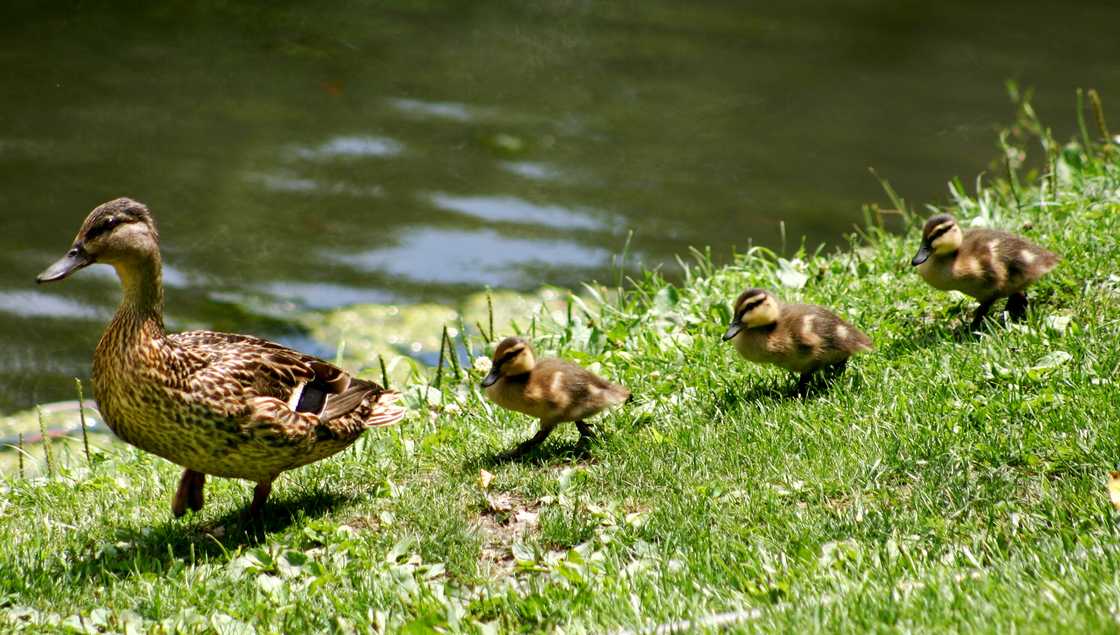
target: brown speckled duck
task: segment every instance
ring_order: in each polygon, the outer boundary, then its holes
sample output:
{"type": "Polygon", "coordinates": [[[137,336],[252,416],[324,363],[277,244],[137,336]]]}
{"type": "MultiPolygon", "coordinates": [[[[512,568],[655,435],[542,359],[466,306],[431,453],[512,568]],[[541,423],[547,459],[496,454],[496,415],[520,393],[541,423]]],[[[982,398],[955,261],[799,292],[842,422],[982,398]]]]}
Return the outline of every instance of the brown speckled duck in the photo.
{"type": "Polygon", "coordinates": [[[575,423],[580,434],[580,444],[594,436],[594,429],[583,420],[609,407],[625,403],[630,397],[630,391],[623,386],[610,382],[575,364],[560,359],[548,358],[536,360],[528,342],[521,338],[509,337],[499,343],[493,355],[491,369],[481,384],[488,398],[504,408],[533,416],[540,420],[538,433],[509,453],[509,457],[521,456],[544,441],[558,424],[571,421],[575,423]]]}
{"type": "Polygon", "coordinates": [[[205,475],[245,479],[256,483],[250,514],[259,514],[278,474],[328,457],[351,445],[366,428],[389,425],[402,419],[405,410],[394,404],[399,394],[353,376],[327,362],[251,336],[203,331],[169,334],[164,330],[160,248],[154,220],[145,205],[123,197],[98,206],[87,216],[68,253],[37,277],[38,283],[60,280],[93,263],[113,265],[123,287],[123,300],[94,352],[92,374],[95,397],[105,423],[124,441],[185,467],[171,507],[175,515],[202,508],[205,475]]]}
{"type": "Polygon", "coordinates": [[[1057,255],[1015,235],[991,229],[973,229],[964,234],[955,220],[950,214],[939,214],[930,218],[923,227],[921,246],[911,262],[923,279],[933,287],[942,290],[957,290],[975,298],[980,302],[970,328],[977,329],[995,301],[1003,297],[1008,297],[1007,311],[1014,320],[1025,317],[1028,304],[1025,289],[1055,267],[1059,259],[1057,255]]]}
{"type": "Polygon", "coordinates": [[[866,335],[824,307],[802,304],[782,304],[772,295],[763,289],[754,288],[744,291],[735,301],[733,319],[723,337],[724,341],[731,340],[741,357],[754,362],[776,365],[801,374],[796,389],[799,394],[805,392],[814,373],[824,369],[843,370],[849,357],[858,352],[872,350],[872,343],[866,335]]]}

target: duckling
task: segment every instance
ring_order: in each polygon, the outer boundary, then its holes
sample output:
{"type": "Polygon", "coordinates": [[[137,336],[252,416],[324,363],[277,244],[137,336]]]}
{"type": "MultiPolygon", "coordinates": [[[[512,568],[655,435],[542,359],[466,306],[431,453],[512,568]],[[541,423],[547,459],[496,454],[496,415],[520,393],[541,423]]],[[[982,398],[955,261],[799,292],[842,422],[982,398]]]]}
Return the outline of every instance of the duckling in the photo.
{"type": "Polygon", "coordinates": [[[509,337],[499,343],[493,355],[491,370],[481,383],[488,398],[504,408],[540,418],[539,430],[533,437],[517,446],[508,456],[512,458],[523,455],[544,441],[559,423],[574,421],[580,435],[580,445],[594,437],[594,428],[583,420],[607,408],[629,401],[631,394],[627,388],[610,382],[575,364],[563,360],[551,358],[536,360],[532,348],[525,339],[509,337]]]}
{"type": "Polygon", "coordinates": [[[203,508],[205,475],[244,479],[257,483],[249,513],[258,516],[279,473],[323,459],[348,447],[368,428],[394,424],[404,416],[404,408],[394,405],[400,394],[358,378],[322,360],[253,336],[204,331],[169,334],[164,327],[159,235],[149,208],[126,197],[100,205],[88,215],[67,253],[37,277],[39,283],[61,280],[92,263],[113,265],[124,289],[122,301],[94,351],[92,371],[94,394],[104,421],[121,440],[185,467],[171,505],[174,516],[203,508]]]}
{"type": "Polygon", "coordinates": [[[921,246],[910,263],[927,283],[940,290],[957,290],[975,298],[980,302],[971,324],[970,330],[978,329],[994,302],[1003,297],[1008,297],[1007,310],[1013,319],[1024,319],[1028,303],[1025,289],[1055,267],[1059,260],[1057,255],[1022,238],[1005,232],[987,229],[973,229],[964,234],[955,220],[950,214],[939,214],[930,218],[923,227],[921,246]]]}
{"type": "Polygon", "coordinates": [[[743,292],[734,303],[734,317],[723,337],[724,341],[732,340],[741,357],[754,362],[776,365],[801,374],[796,389],[800,395],[805,392],[814,373],[819,370],[829,368],[842,372],[850,355],[858,352],[873,350],[871,340],[863,333],[825,308],[814,305],[780,303],[775,297],[763,289],[751,288],[743,292]]]}

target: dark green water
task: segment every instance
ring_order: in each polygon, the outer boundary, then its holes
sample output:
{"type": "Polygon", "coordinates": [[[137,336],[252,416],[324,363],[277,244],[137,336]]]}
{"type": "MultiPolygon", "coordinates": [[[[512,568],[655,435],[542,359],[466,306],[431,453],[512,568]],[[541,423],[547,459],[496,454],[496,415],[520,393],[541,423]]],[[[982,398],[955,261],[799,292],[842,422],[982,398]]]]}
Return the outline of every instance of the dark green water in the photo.
{"type": "Polygon", "coordinates": [[[240,308],[248,301],[316,308],[359,302],[450,301],[483,285],[527,289],[605,277],[631,228],[637,260],[673,269],[672,257],[693,245],[711,245],[719,256],[750,241],[777,246],[781,219],[789,236],[831,243],[860,220],[860,203],[883,199],[866,167],[874,166],[911,201],[943,201],[947,178],[986,170],[995,155],[995,131],[1013,117],[1003,80],[1036,88],[1035,107],[1061,138],[1072,134],[1074,89],[1096,86],[1120,118],[1120,3],[1083,3],[1058,10],[1052,3],[748,2],[427,2],[269,3],[266,9],[228,3],[114,4],[3,2],[0,10],[0,412],[71,396],[72,376],[87,376],[92,349],[119,296],[109,269],[97,266],[60,285],[36,288],[33,276],[65,250],[85,213],[103,200],[126,194],[149,204],[162,226],[171,327],[238,329],[301,343],[285,327],[240,308]]]}

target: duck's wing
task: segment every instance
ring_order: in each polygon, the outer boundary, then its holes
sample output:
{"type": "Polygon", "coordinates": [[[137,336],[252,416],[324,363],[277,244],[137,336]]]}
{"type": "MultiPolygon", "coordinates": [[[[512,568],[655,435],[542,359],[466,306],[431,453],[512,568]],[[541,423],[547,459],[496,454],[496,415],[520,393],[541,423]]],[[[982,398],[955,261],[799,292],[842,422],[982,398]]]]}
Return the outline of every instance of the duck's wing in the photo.
{"type": "Polygon", "coordinates": [[[371,382],[355,378],[345,371],[324,361],[269,341],[249,336],[207,331],[194,331],[169,336],[168,340],[191,369],[188,379],[189,392],[213,410],[226,413],[239,422],[246,431],[263,431],[301,443],[308,443],[325,438],[346,438],[358,435],[364,428],[391,424],[403,418],[404,409],[393,404],[400,395],[371,382]]]}

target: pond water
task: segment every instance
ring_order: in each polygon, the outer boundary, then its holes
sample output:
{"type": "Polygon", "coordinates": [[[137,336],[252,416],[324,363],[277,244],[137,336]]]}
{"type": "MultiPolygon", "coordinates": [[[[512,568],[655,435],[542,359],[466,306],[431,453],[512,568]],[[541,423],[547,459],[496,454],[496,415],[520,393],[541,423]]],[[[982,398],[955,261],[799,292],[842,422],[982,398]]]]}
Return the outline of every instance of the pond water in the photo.
{"type": "Polygon", "coordinates": [[[806,2],[459,2],[454,0],[291,3],[118,3],[108,9],[77,2],[41,3],[7,0],[0,8],[0,205],[0,412],[72,396],[72,376],[86,377],[93,348],[119,297],[117,283],[106,267],[93,267],[63,284],[36,288],[33,276],[65,251],[84,215],[98,203],[124,194],[148,203],[162,226],[169,326],[239,330],[298,342],[290,327],[245,307],[259,305],[324,308],[362,302],[450,302],[485,285],[520,289],[606,278],[631,229],[633,262],[674,269],[673,256],[709,244],[719,259],[750,243],[779,246],[782,220],[791,242],[834,243],[861,219],[860,204],[884,198],[866,168],[873,165],[911,201],[943,201],[947,178],[986,170],[995,155],[995,132],[1014,114],[1003,81],[1036,88],[1035,106],[1061,139],[1073,133],[1074,89],[1096,86],[1120,118],[1120,68],[1116,35],[1120,4],[1083,2],[1059,10],[1051,3],[900,2],[863,0],[806,2]]]}

